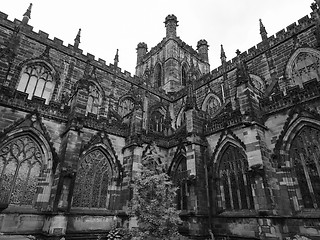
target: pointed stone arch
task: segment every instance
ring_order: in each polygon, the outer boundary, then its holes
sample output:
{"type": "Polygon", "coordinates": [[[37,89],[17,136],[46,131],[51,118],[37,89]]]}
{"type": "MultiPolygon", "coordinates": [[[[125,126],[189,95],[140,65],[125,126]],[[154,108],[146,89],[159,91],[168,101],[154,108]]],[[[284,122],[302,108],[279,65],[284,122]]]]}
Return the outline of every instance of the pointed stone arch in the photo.
{"type": "Polygon", "coordinates": [[[189,198],[188,198],[190,191],[189,176],[189,172],[187,166],[186,148],[184,144],[180,143],[175,153],[175,155],[169,167],[168,172],[168,173],[172,180],[174,184],[178,187],[177,192],[177,196],[176,201],[178,211],[179,210],[188,210],[189,202],[189,198]]]}
{"type": "Polygon", "coordinates": [[[11,126],[6,129],[0,136],[0,172],[2,181],[0,187],[1,203],[5,202],[17,205],[27,205],[42,209],[46,209],[49,203],[50,195],[54,172],[58,161],[57,156],[52,145],[48,139],[49,136],[45,128],[40,119],[39,114],[34,113],[26,116],[26,118],[19,120],[11,126]],[[39,178],[41,175],[41,185],[39,178]]]}
{"type": "Polygon", "coordinates": [[[288,189],[288,199],[294,211],[300,211],[306,208],[313,209],[320,209],[320,188],[318,183],[320,182],[320,164],[319,160],[320,156],[320,117],[318,113],[313,112],[297,107],[290,112],[288,118],[280,135],[276,143],[274,151],[275,153],[273,161],[274,166],[278,168],[280,178],[283,183],[288,189]]]}
{"type": "Polygon", "coordinates": [[[154,81],[153,86],[158,88],[162,86],[163,86],[164,82],[164,78],[163,65],[159,62],[158,61],[155,65],[154,70],[154,81]]]}
{"type": "Polygon", "coordinates": [[[213,179],[215,196],[212,199],[216,199],[218,212],[227,211],[234,211],[254,208],[253,195],[253,191],[251,185],[251,180],[249,174],[249,164],[248,162],[244,144],[234,133],[228,130],[221,134],[213,154],[213,160],[211,164],[213,164],[212,173],[211,175],[213,179]]]}
{"type": "Polygon", "coordinates": [[[108,136],[105,132],[98,132],[82,150],[80,156],[76,176],[73,194],[73,202],[72,204],[73,208],[85,208],[116,209],[116,199],[117,197],[114,193],[119,190],[119,184],[123,176],[123,169],[112,146],[111,142],[108,136]]]}
{"type": "Polygon", "coordinates": [[[308,47],[301,47],[296,49],[288,60],[285,69],[285,77],[289,80],[288,85],[291,86],[298,85],[303,88],[303,83],[316,78],[320,82],[320,51],[316,49],[308,47]],[[300,70],[306,70],[304,71],[298,71],[300,70]]]}
{"type": "Polygon", "coordinates": [[[208,115],[213,116],[218,113],[219,108],[222,106],[222,102],[219,97],[215,94],[213,93],[209,93],[205,98],[203,101],[201,105],[201,109],[206,112],[207,112],[208,115]]]}

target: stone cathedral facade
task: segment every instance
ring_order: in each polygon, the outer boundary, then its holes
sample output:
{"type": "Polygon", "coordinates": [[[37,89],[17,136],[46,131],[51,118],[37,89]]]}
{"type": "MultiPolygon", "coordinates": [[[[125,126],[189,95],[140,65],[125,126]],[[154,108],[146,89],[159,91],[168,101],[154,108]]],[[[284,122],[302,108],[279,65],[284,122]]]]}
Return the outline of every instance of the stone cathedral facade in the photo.
{"type": "Polygon", "coordinates": [[[89,54],[84,55],[80,47],[80,29],[73,45],[65,46],[59,38],[49,39],[45,31],[34,32],[30,24],[31,4],[21,20],[9,21],[5,13],[0,13],[0,232],[5,235],[16,234],[30,234],[47,239],[95,239],[109,231],[115,223],[127,225],[126,207],[131,195],[130,182],[139,169],[141,159],[150,154],[160,155],[172,180],[179,188],[177,192],[177,207],[181,212],[181,233],[193,239],[207,239],[211,228],[216,239],[289,239],[297,234],[313,239],[320,239],[320,0],[311,4],[311,13],[272,36],[268,36],[265,28],[260,20],[261,43],[244,52],[237,51],[237,56],[228,62],[221,45],[221,66],[210,71],[207,40],[199,40],[195,49],[184,42],[177,35],[178,17],[169,14],[165,20],[166,34],[159,44],[149,50],[146,43],[137,44],[137,62],[135,76],[118,68],[118,52],[112,65],[89,54]]]}

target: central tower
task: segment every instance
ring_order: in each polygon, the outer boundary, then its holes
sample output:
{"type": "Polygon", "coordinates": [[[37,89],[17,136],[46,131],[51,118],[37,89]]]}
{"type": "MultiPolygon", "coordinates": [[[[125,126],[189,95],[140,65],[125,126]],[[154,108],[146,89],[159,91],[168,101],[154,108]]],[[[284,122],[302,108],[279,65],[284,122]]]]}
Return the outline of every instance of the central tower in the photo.
{"type": "Polygon", "coordinates": [[[210,71],[210,67],[208,57],[208,45],[206,40],[199,40],[197,46],[197,51],[195,50],[180,39],[177,35],[177,31],[178,21],[176,16],[172,14],[167,16],[165,19],[166,35],[161,42],[154,47],[148,52],[147,44],[143,42],[139,43],[137,47],[137,58],[136,75],[140,77],[144,77],[146,84],[155,88],[163,89],[167,93],[177,92],[186,86],[188,73],[191,68],[197,73],[197,79],[202,75],[210,71]]]}

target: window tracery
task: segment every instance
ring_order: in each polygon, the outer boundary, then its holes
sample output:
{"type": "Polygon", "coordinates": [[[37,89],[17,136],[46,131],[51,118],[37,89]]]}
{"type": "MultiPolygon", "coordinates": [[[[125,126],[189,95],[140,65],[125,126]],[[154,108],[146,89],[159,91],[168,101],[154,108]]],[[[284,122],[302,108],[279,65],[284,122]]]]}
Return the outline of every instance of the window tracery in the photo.
{"type": "Polygon", "coordinates": [[[211,116],[215,114],[221,106],[220,100],[214,95],[210,95],[205,101],[203,106],[202,109],[203,110],[209,115],[211,116]]]}
{"type": "Polygon", "coordinates": [[[45,103],[48,104],[52,96],[55,84],[53,80],[52,72],[46,65],[39,63],[37,64],[31,65],[26,67],[23,71],[21,75],[17,90],[27,93],[28,93],[28,99],[30,99],[34,96],[36,96],[46,99],[45,103]]]}
{"type": "Polygon", "coordinates": [[[219,173],[219,179],[217,188],[220,193],[220,197],[218,203],[220,208],[227,210],[233,210],[250,209],[254,208],[253,201],[252,191],[250,179],[248,175],[248,163],[246,158],[241,151],[237,148],[231,145],[229,145],[225,150],[220,160],[219,173]]]}
{"type": "Polygon", "coordinates": [[[110,184],[112,176],[112,170],[109,161],[106,156],[101,150],[97,149],[89,153],[82,158],[81,158],[79,167],[77,173],[74,192],[73,197],[73,207],[92,208],[109,208],[109,197],[108,188],[110,184]]]}
{"type": "Polygon", "coordinates": [[[186,180],[187,180],[188,174],[187,168],[186,159],[185,157],[182,157],[180,161],[178,166],[176,167],[174,172],[173,179],[174,184],[178,187],[177,192],[177,198],[176,196],[177,202],[177,209],[180,210],[187,210],[188,208],[188,198],[189,192],[190,190],[186,180]]]}
{"type": "Polygon", "coordinates": [[[12,204],[23,205],[33,205],[36,194],[36,189],[44,158],[44,156],[39,146],[34,139],[26,135],[15,138],[0,148],[0,202],[8,202],[12,204]]]}
{"type": "Polygon", "coordinates": [[[102,102],[102,98],[99,89],[94,85],[90,85],[89,88],[89,92],[87,104],[86,111],[86,113],[89,113],[98,114],[99,107],[100,107],[102,102]]]}
{"type": "Polygon", "coordinates": [[[164,116],[158,111],[156,111],[152,113],[150,120],[150,126],[151,130],[155,131],[156,132],[162,132],[163,130],[164,116]]]}
{"type": "Polygon", "coordinates": [[[122,100],[119,105],[118,112],[121,117],[123,117],[132,112],[134,108],[134,102],[129,98],[125,98],[127,99],[122,100]]]}
{"type": "Polygon", "coordinates": [[[299,186],[299,189],[301,193],[302,203],[305,208],[320,208],[320,166],[319,162],[320,154],[320,130],[307,126],[302,129],[294,139],[290,149],[289,154],[299,186]]]}
{"type": "Polygon", "coordinates": [[[292,73],[291,77],[292,85],[299,85],[302,87],[304,82],[314,79],[320,80],[320,75],[319,70],[320,64],[320,60],[319,56],[313,53],[309,52],[300,52],[296,57],[292,65],[292,73]]]}

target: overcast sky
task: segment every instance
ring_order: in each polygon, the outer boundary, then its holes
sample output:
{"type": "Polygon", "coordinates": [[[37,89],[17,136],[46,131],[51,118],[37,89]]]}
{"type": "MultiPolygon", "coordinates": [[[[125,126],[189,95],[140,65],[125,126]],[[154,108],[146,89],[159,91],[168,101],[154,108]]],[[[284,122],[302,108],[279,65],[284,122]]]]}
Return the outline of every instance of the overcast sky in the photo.
{"type": "Polygon", "coordinates": [[[163,39],[165,35],[165,27],[163,22],[168,14],[173,14],[177,16],[178,22],[177,35],[186,43],[195,49],[199,39],[207,39],[209,46],[209,59],[212,70],[220,65],[220,44],[223,44],[228,60],[233,58],[237,49],[242,52],[247,50],[261,41],[259,30],[259,19],[261,18],[270,36],[306,15],[309,15],[311,11],[310,6],[313,0],[188,0],[74,0],[2,0],[0,10],[8,15],[9,20],[21,19],[30,2],[34,3],[29,23],[37,33],[40,29],[49,34],[49,39],[56,37],[64,41],[64,45],[72,44],[79,28],[82,28],[80,47],[84,53],[88,52],[94,55],[96,59],[100,58],[105,60],[107,64],[112,63],[117,49],[119,49],[119,67],[134,74],[136,61],[136,47],[139,42],[146,42],[149,50],[163,39]]]}

